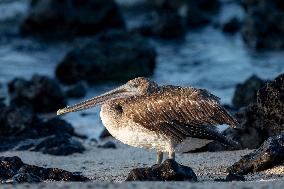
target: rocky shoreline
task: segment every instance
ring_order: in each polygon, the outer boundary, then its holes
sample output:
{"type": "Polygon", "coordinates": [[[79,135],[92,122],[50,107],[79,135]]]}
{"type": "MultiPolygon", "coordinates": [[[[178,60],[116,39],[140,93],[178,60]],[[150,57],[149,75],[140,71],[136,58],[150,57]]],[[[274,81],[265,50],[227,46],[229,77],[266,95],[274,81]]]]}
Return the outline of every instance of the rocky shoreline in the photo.
{"type": "MultiPolygon", "coordinates": [[[[248,148],[250,144],[252,148],[259,148],[254,151],[230,163],[227,168],[221,167],[226,170],[222,174],[226,178],[215,178],[216,181],[245,181],[245,176],[249,173],[255,173],[276,167],[283,166],[284,155],[283,142],[284,142],[282,122],[279,118],[282,118],[281,114],[283,109],[282,98],[284,86],[283,73],[273,81],[268,82],[257,91],[256,100],[251,102],[245,109],[251,110],[252,105],[257,107],[258,111],[251,112],[257,115],[252,116],[250,111],[239,110],[242,112],[237,113],[237,117],[241,126],[242,130],[230,129],[224,130],[224,134],[240,143],[243,149],[248,148]],[[258,137],[261,137],[264,142],[255,140],[256,136],[248,134],[252,129],[256,129],[258,137]],[[272,127],[263,127],[271,124],[270,122],[275,125],[272,127]],[[243,114],[241,118],[239,114],[243,114]]],[[[20,108],[14,107],[7,107],[4,105],[1,109],[1,113],[0,120],[2,128],[0,134],[2,142],[2,147],[1,151],[18,150],[22,151],[25,150],[38,151],[54,155],[69,155],[78,152],[82,153],[86,147],[73,139],[67,139],[67,143],[63,142],[65,137],[76,136],[71,125],[62,120],[55,118],[44,122],[32,113],[24,112],[20,108]],[[46,136],[46,138],[38,138],[46,136]]],[[[125,181],[174,181],[187,180],[196,182],[203,173],[196,174],[190,167],[181,165],[174,161],[167,160],[159,166],[155,165],[149,168],[132,169],[125,181]]],[[[0,168],[2,172],[1,180],[11,178],[16,182],[40,182],[40,176],[22,172],[13,174],[9,177],[7,172],[15,172],[14,166],[18,167],[19,164],[23,165],[22,161],[18,158],[2,157],[1,165],[8,167],[7,171],[0,168]],[[7,163],[12,165],[6,165],[7,163]]],[[[128,151],[131,147],[125,146],[121,149],[121,144],[118,148],[113,142],[109,141],[105,143],[97,145],[97,149],[102,151],[107,150],[111,151],[122,150],[128,151]]],[[[217,143],[213,142],[203,151],[213,151],[217,149],[223,151],[230,150],[224,147],[220,149],[222,145],[216,148],[217,143]]],[[[228,151],[226,156],[234,156],[239,151],[228,151]]],[[[101,138],[108,138],[108,134],[105,131],[101,138]]],[[[109,162],[109,167],[114,162],[109,162]]],[[[143,151],[139,149],[134,149],[137,151],[143,151]]],[[[125,157],[131,154],[124,154],[125,157]]],[[[226,152],[220,152],[221,155],[226,152]]],[[[112,159],[117,156],[111,156],[112,159]]],[[[124,164],[129,162],[125,160],[124,164]]],[[[223,161],[226,161],[223,156],[223,161]]],[[[99,157],[104,158],[105,156],[99,157]]]]}
{"type": "MultiPolygon", "coordinates": [[[[216,183],[225,188],[229,186],[225,182],[233,183],[241,187],[251,184],[251,188],[265,186],[261,181],[276,180],[276,187],[283,188],[284,184],[283,114],[284,106],[284,75],[280,74],[270,81],[265,81],[254,74],[243,83],[237,85],[231,104],[226,106],[236,117],[242,129],[226,129],[223,133],[227,137],[240,143],[242,149],[233,151],[217,142],[213,142],[201,149],[196,150],[192,153],[179,154],[176,161],[166,160],[162,165],[154,165],[153,152],[126,146],[112,138],[105,129],[97,142],[75,132],[74,127],[69,123],[55,116],[56,110],[67,105],[71,99],[84,97],[91,87],[111,82],[116,84],[140,76],[150,77],[155,76],[159,54],[152,40],[164,40],[165,44],[172,40],[183,40],[187,32],[211,25],[228,35],[242,35],[246,47],[257,51],[283,49],[284,39],[283,23],[274,20],[283,20],[284,3],[279,0],[242,0],[241,5],[245,12],[244,20],[234,17],[223,23],[217,23],[216,18],[224,2],[216,0],[191,0],[174,2],[166,0],[143,3],[143,8],[147,10],[140,15],[143,21],[137,27],[129,28],[117,1],[86,0],[82,1],[72,0],[31,0],[29,9],[18,28],[18,34],[13,33],[7,36],[36,39],[42,42],[72,41],[70,49],[56,65],[54,77],[35,74],[29,79],[18,77],[0,85],[0,180],[1,184],[44,183],[38,187],[52,188],[69,186],[74,188],[77,184],[57,181],[74,181],[85,182],[80,187],[102,187],[111,188],[118,187],[141,188],[139,181],[143,181],[148,185],[152,185],[147,181],[183,181],[187,184],[166,185],[175,188],[179,186],[192,187],[206,187],[206,181],[213,189],[216,183]],[[133,181],[120,184],[98,184],[99,181],[133,181]],[[6,96],[1,96],[5,84],[8,92],[6,96]]],[[[157,182],[154,187],[164,186],[163,182],[157,182]]]]}
{"type": "MultiPolygon", "coordinates": [[[[56,156],[45,154],[39,152],[17,151],[11,151],[1,152],[0,156],[17,156],[21,157],[22,161],[28,164],[43,167],[54,167],[72,172],[78,172],[94,182],[122,182],[126,180],[132,170],[139,168],[152,167],[155,161],[154,151],[152,151],[130,147],[117,141],[114,141],[117,147],[116,149],[105,149],[97,148],[93,145],[85,144],[87,150],[82,154],[75,154],[67,156],[56,156]]],[[[226,181],[233,184],[237,181],[230,181],[225,178],[228,176],[227,168],[240,160],[242,156],[253,152],[250,150],[241,150],[239,151],[207,152],[198,153],[180,154],[177,155],[177,162],[184,166],[191,167],[197,177],[198,182],[201,186],[203,182],[218,183],[226,181]]],[[[266,181],[273,180],[283,181],[283,165],[278,165],[265,170],[244,175],[245,180],[250,182],[264,180],[266,181]]]]}

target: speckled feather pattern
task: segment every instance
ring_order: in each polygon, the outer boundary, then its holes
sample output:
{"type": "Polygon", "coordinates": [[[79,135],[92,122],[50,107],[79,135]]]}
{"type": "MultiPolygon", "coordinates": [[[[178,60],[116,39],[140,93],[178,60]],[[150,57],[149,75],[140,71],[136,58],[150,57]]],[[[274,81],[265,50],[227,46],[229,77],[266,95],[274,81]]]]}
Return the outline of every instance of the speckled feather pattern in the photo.
{"type": "Polygon", "coordinates": [[[235,127],[237,123],[233,117],[220,105],[219,98],[205,90],[188,87],[166,86],[153,86],[150,91],[144,94],[133,97],[113,100],[102,105],[101,116],[103,123],[112,135],[123,142],[132,146],[139,147],[150,148],[162,151],[175,151],[177,146],[186,140],[193,138],[195,144],[191,144],[193,149],[202,145],[206,144],[212,140],[216,140],[229,145],[230,141],[216,131],[216,125],[225,124],[235,127]],[[203,142],[197,140],[204,139],[203,142]]]}

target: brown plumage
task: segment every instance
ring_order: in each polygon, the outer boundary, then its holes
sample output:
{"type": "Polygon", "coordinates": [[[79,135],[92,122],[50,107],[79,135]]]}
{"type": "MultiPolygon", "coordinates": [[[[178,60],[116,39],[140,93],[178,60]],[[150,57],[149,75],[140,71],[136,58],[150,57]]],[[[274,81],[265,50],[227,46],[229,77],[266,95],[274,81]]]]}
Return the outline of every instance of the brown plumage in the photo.
{"type": "Polygon", "coordinates": [[[236,128],[238,122],[220,105],[219,98],[211,94],[207,91],[203,89],[189,88],[190,87],[185,88],[174,86],[163,86],[158,88],[155,91],[141,96],[115,100],[111,103],[121,106],[120,110],[125,115],[121,115],[133,120],[134,122],[139,124],[149,130],[162,133],[173,137],[178,140],[182,140],[187,137],[197,137],[206,139],[221,140],[220,142],[227,143],[222,136],[218,136],[215,126],[217,125],[226,124],[236,128]]]}
{"type": "Polygon", "coordinates": [[[219,98],[210,93],[207,90],[188,87],[168,86],[158,86],[156,83],[145,78],[137,78],[130,81],[118,88],[99,96],[72,106],[59,110],[58,114],[76,111],[92,107],[97,104],[102,104],[101,116],[102,122],[112,135],[123,142],[132,146],[156,149],[158,153],[157,163],[161,163],[162,156],[162,152],[169,152],[170,158],[174,158],[174,153],[180,144],[189,139],[193,148],[201,147],[211,141],[216,140],[228,145],[237,146],[237,143],[228,139],[217,131],[216,125],[226,124],[232,127],[237,127],[237,122],[220,104],[219,98]]]}

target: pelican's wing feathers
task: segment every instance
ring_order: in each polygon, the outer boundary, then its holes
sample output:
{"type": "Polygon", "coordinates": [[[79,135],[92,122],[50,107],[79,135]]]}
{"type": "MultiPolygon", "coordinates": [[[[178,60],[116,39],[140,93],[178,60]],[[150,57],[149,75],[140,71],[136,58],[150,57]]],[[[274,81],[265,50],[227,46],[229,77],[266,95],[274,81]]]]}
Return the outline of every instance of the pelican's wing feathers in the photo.
{"type": "Polygon", "coordinates": [[[227,124],[232,127],[236,127],[237,123],[235,119],[220,105],[219,98],[205,90],[193,88],[185,88],[173,86],[161,86],[158,91],[151,93],[153,94],[137,97],[133,97],[137,99],[128,99],[132,102],[126,103],[124,110],[125,116],[132,119],[133,121],[150,130],[162,132],[181,140],[187,137],[193,137],[217,140],[223,140],[224,137],[216,131],[215,125],[227,124]]]}

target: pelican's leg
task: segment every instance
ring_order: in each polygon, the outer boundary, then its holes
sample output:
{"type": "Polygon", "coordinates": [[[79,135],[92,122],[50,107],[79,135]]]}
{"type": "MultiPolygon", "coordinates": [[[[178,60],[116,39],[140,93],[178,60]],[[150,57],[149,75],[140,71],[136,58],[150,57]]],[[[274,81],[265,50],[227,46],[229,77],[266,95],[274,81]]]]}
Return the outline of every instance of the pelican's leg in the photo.
{"type": "Polygon", "coordinates": [[[157,158],[156,162],[157,164],[161,164],[163,159],[163,152],[159,151],[157,151],[157,158]]]}
{"type": "Polygon", "coordinates": [[[175,152],[173,151],[169,151],[169,159],[171,159],[175,160],[175,152]]]}

